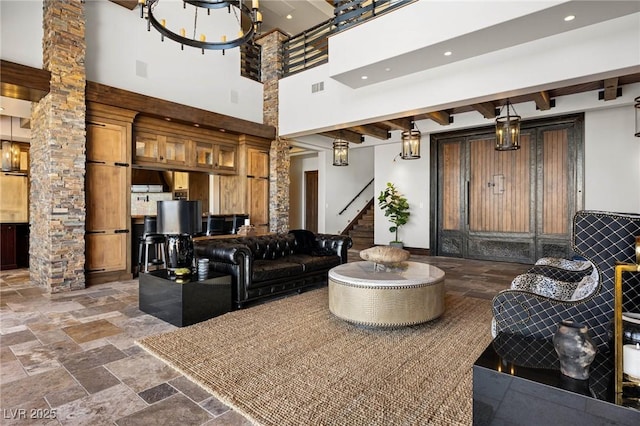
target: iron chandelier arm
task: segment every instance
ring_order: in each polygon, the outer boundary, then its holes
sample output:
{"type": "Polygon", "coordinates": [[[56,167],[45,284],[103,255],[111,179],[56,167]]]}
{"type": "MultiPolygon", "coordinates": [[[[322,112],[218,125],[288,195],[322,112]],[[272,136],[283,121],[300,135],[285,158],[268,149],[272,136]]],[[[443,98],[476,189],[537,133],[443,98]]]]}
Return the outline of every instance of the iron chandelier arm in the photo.
{"type": "Polygon", "coordinates": [[[248,30],[240,37],[225,41],[204,41],[182,36],[166,28],[160,21],[156,19],[153,13],[153,9],[159,0],[146,0],[143,9],[146,8],[148,24],[156,29],[161,35],[181,44],[201,49],[216,50],[225,50],[234,48],[242,45],[251,42],[256,32],[255,26],[257,23],[254,15],[254,11],[240,1],[214,1],[192,0],[183,0],[184,2],[194,6],[209,9],[220,9],[226,7],[230,9],[232,5],[238,8],[242,16],[239,22],[244,18],[251,23],[248,30]]]}

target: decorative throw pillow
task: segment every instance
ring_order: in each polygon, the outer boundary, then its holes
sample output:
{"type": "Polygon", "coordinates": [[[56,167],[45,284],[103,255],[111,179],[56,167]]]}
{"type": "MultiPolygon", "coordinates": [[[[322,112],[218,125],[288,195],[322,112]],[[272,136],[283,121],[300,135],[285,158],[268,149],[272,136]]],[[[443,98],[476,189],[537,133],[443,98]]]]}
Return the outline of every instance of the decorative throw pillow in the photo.
{"type": "Polygon", "coordinates": [[[537,260],[535,264],[538,265],[544,265],[551,266],[567,270],[574,271],[582,271],[592,267],[592,263],[590,261],[572,260],[560,258],[545,257],[537,260]]]}

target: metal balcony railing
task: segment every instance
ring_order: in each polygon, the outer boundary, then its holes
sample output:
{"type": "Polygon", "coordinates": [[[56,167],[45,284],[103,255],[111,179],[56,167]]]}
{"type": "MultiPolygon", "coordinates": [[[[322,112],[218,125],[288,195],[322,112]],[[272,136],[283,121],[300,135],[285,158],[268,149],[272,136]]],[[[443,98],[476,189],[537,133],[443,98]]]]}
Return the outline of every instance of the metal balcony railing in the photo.
{"type": "Polygon", "coordinates": [[[328,62],[328,37],[332,34],[346,29],[352,26],[417,0],[334,0],[335,17],[297,35],[291,37],[283,44],[284,62],[283,76],[287,76],[324,63],[328,62]]]}
{"type": "MultiPolygon", "coordinates": [[[[282,76],[287,76],[324,63],[328,62],[328,37],[332,34],[346,29],[352,26],[385,13],[416,0],[334,0],[335,13],[334,17],[288,39],[282,46],[284,55],[282,76]]],[[[261,81],[261,47],[256,44],[246,44],[241,46],[241,75],[256,81],[261,81]]]]}

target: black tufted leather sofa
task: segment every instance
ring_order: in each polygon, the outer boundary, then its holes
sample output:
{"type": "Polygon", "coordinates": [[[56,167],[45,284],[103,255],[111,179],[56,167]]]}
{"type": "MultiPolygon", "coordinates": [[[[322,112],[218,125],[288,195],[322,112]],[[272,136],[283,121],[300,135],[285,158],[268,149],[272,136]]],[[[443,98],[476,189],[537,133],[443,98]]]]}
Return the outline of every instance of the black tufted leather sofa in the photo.
{"type": "Polygon", "coordinates": [[[312,250],[292,233],[257,236],[240,237],[221,240],[203,240],[195,242],[195,253],[198,258],[208,258],[210,270],[226,273],[232,275],[232,295],[234,304],[238,308],[249,302],[327,282],[328,271],[333,267],[347,262],[347,251],[353,245],[349,236],[322,234],[316,234],[312,250]]]}

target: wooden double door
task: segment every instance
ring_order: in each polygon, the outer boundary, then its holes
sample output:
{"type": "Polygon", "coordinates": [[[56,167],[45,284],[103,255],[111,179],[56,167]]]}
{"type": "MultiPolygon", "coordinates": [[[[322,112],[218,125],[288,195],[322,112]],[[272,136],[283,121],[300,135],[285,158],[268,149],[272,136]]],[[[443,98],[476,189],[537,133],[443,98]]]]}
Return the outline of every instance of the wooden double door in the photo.
{"type": "Polygon", "coordinates": [[[432,136],[432,183],[432,195],[437,202],[432,208],[432,250],[438,255],[491,260],[499,260],[532,263],[540,257],[571,257],[571,223],[573,216],[583,205],[584,156],[583,143],[583,119],[580,115],[547,120],[522,123],[521,132],[521,149],[514,151],[495,151],[494,129],[490,128],[432,136]]]}

